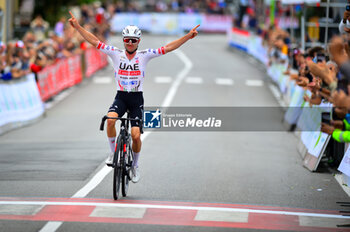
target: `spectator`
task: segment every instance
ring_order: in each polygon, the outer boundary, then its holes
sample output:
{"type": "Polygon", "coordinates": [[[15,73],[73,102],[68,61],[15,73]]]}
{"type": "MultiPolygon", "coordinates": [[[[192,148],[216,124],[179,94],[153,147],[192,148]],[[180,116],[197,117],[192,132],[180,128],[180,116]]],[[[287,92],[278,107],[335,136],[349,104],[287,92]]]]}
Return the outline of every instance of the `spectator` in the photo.
{"type": "Polygon", "coordinates": [[[66,21],[66,19],[63,15],[57,23],[56,23],[54,31],[55,32],[57,36],[62,37],[63,37],[65,23],[66,21]]]}
{"type": "Polygon", "coordinates": [[[44,21],[44,20],[41,15],[39,15],[31,22],[30,26],[35,36],[38,41],[43,41],[46,37],[46,33],[49,27],[49,26],[48,22],[44,21]]]}
{"type": "Polygon", "coordinates": [[[343,18],[340,22],[339,26],[339,30],[341,34],[346,33],[350,33],[350,11],[346,10],[344,13],[343,18]]]}
{"type": "MultiPolygon", "coordinates": [[[[23,37],[23,41],[18,41],[14,43],[9,43],[7,47],[4,43],[0,43],[0,79],[7,80],[18,78],[32,72],[36,74],[46,67],[53,64],[59,59],[72,56],[77,54],[81,54],[83,50],[87,49],[90,45],[86,44],[80,35],[73,32],[71,27],[65,27],[65,17],[61,17],[59,21],[55,25],[55,31],[48,31],[49,24],[44,21],[42,17],[39,15],[31,22],[31,31],[27,31],[23,37]]],[[[97,33],[101,41],[104,41],[108,34],[108,24],[106,19],[110,18],[110,15],[99,5],[94,6],[90,4],[91,5],[83,5],[81,15],[81,21],[84,26],[97,33]]],[[[115,8],[112,4],[108,5],[109,12],[113,12],[115,8]]]]}

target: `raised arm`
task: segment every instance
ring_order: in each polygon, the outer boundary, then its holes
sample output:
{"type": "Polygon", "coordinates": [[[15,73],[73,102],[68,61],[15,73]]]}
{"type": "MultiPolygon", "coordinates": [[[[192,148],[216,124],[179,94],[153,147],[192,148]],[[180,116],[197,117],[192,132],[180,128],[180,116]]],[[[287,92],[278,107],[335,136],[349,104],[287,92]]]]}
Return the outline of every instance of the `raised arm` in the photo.
{"type": "Polygon", "coordinates": [[[198,25],[192,29],[191,30],[189,33],[182,37],[176,40],[171,42],[164,47],[165,49],[165,53],[171,52],[172,51],[178,48],[190,39],[191,39],[197,36],[198,35],[198,31],[196,29],[201,25],[198,25]]]}
{"type": "Polygon", "coordinates": [[[75,28],[85,40],[95,47],[97,47],[98,43],[99,43],[99,39],[94,35],[81,26],[77,20],[71,12],[69,11],[71,18],[68,20],[73,28],[75,28]]]}

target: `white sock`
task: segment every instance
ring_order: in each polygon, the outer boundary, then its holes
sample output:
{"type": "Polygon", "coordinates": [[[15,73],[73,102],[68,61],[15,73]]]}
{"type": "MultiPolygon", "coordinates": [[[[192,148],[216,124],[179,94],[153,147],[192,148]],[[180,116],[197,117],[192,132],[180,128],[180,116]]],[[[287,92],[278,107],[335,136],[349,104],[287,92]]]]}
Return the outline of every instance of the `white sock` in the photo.
{"type": "Polygon", "coordinates": [[[140,153],[138,153],[134,152],[134,156],[133,165],[134,167],[138,167],[138,161],[140,153]]]}
{"type": "Polygon", "coordinates": [[[110,147],[112,153],[114,153],[115,149],[115,143],[116,137],[108,137],[108,139],[110,147]]]}

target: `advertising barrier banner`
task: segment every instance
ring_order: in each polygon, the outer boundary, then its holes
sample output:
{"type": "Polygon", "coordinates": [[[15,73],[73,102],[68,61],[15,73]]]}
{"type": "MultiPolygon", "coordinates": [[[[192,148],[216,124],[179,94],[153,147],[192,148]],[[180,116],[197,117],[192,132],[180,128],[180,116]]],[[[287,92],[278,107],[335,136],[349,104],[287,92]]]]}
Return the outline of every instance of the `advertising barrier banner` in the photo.
{"type": "Polygon", "coordinates": [[[59,60],[57,63],[46,67],[41,71],[37,74],[38,78],[38,87],[42,100],[45,101],[63,90],[76,84],[82,82],[81,58],[80,54],[66,59],[59,60]]]}
{"type": "Polygon", "coordinates": [[[230,46],[237,48],[246,52],[248,52],[248,47],[250,39],[250,32],[248,31],[235,28],[231,28],[233,29],[229,30],[228,37],[230,46]]]}
{"type": "Polygon", "coordinates": [[[344,155],[342,160],[338,169],[340,171],[348,176],[350,176],[350,146],[349,146],[346,151],[344,155]]]}
{"type": "Polygon", "coordinates": [[[85,68],[86,66],[85,75],[87,77],[89,77],[97,71],[102,68],[108,65],[108,60],[107,55],[99,51],[95,48],[87,48],[89,49],[85,50],[85,68]]]}
{"type": "Polygon", "coordinates": [[[315,171],[320,161],[320,159],[328,143],[330,136],[324,133],[320,132],[321,116],[321,112],[331,112],[332,105],[328,103],[324,103],[318,106],[314,106],[311,108],[307,102],[305,103],[303,99],[304,94],[311,96],[310,91],[306,91],[302,88],[296,85],[295,81],[289,79],[289,75],[284,75],[284,73],[287,69],[287,63],[283,64],[274,63],[269,66],[267,64],[268,58],[267,49],[264,47],[261,39],[248,31],[241,30],[234,28],[227,33],[230,46],[235,47],[248,53],[266,65],[267,73],[272,80],[278,85],[285,101],[288,100],[289,106],[283,119],[290,124],[294,124],[297,123],[297,127],[301,132],[301,139],[302,143],[305,147],[306,156],[304,157],[303,165],[312,171],[315,171]]]}
{"type": "Polygon", "coordinates": [[[36,85],[35,80],[34,74],[30,74],[18,80],[14,80],[9,82],[1,82],[0,85],[0,135],[2,131],[1,127],[7,124],[12,123],[23,122],[27,121],[32,120],[40,116],[44,113],[44,107],[42,102],[36,85]]]}

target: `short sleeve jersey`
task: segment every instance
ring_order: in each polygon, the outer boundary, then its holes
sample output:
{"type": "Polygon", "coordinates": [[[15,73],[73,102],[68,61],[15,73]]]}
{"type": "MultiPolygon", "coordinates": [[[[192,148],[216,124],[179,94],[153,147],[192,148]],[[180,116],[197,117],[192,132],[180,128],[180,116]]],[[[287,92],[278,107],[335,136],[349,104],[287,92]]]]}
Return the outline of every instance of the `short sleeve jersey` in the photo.
{"type": "Polygon", "coordinates": [[[126,57],[125,51],[112,46],[107,45],[101,42],[98,42],[97,49],[108,55],[111,59],[113,63],[113,67],[115,72],[115,77],[117,84],[117,91],[136,92],[143,92],[143,81],[144,83],[146,65],[151,59],[165,54],[164,47],[156,49],[148,49],[140,51],[137,51],[135,56],[130,60],[126,57]]]}

